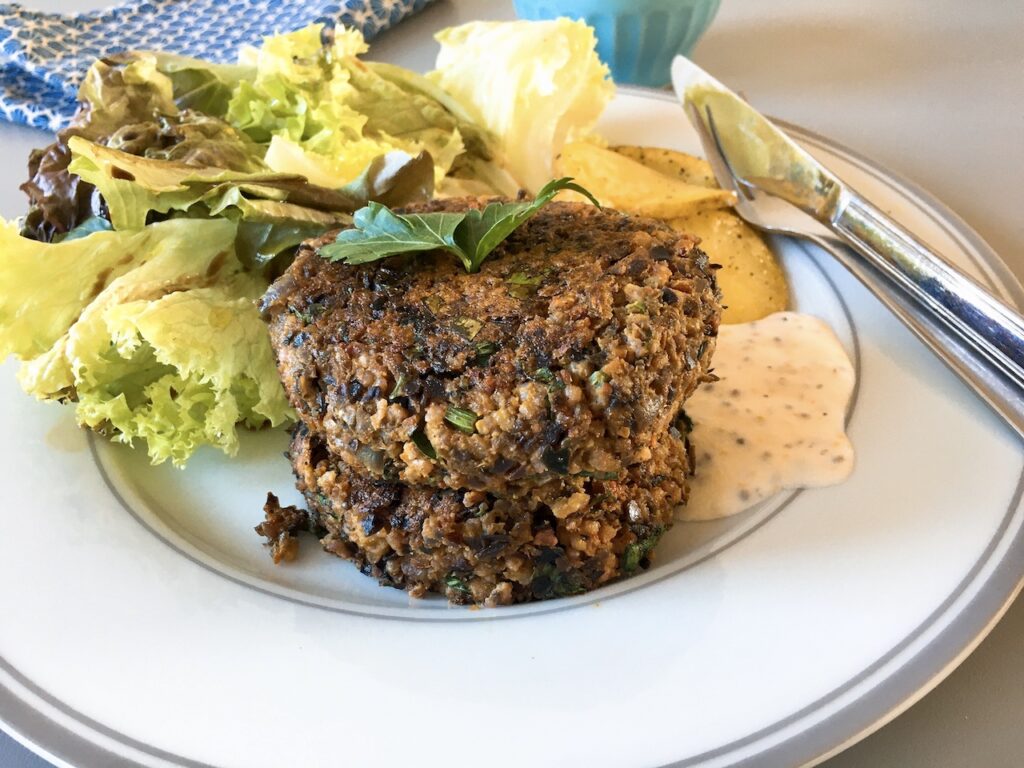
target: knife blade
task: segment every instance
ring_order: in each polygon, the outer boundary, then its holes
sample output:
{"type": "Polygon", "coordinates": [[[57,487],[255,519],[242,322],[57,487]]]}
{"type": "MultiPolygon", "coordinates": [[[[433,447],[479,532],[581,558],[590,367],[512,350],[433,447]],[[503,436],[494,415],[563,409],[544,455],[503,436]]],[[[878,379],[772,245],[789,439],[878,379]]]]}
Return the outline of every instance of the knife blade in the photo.
{"type": "Polygon", "coordinates": [[[677,95],[684,104],[692,103],[707,127],[709,109],[714,116],[717,137],[730,164],[740,181],[786,200],[819,220],[825,220],[833,214],[842,189],[842,182],[740,97],[688,59],[677,55],[671,69],[673,85],[677,95]]]}
{"type": "Polygon", "coordinates": [[[970,345],[1024,390],[1024,317],[849,187],[736,94],[686,58],[677,56],[672,65],[673,86],[692,119],[699,119],[715,137],[739,188],[758,190],[788,202],[833,231],[871,266],[882,272],[932,316],[970,345]]]}

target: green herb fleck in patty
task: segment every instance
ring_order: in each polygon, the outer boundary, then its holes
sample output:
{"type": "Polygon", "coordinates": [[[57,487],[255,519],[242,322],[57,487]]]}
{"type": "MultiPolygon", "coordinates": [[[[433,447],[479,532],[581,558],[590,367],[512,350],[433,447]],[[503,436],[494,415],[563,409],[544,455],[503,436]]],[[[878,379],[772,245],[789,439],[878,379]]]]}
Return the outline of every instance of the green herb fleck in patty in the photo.
{"type": "Polygon", "coordinates": [[[444,418],[450,423],[461,431],[467,434],[474,434],[476,430],[475,425],[479,417],[476,413],[470,410],[449,405],[446,410],[444,418]]]}

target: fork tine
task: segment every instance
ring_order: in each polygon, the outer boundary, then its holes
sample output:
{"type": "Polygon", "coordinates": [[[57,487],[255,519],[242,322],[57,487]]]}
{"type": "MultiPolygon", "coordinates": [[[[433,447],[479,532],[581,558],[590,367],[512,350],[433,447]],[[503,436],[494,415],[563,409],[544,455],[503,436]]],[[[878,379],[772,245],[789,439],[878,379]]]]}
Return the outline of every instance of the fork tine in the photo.
{"type": "MultiPolygon", "coordinates": [[[[717,181],[723,189],[731,190],[739,196],[740,192],[736,178],[723,152],[716,135],[709,130],[696,106],[691,102],[686,102],[686,111],[697,132],[705,154],[705,158],[711,166],[717,181]]],[[[707,110],[708,119],[712,121],[711,112],[707,110]]]]}

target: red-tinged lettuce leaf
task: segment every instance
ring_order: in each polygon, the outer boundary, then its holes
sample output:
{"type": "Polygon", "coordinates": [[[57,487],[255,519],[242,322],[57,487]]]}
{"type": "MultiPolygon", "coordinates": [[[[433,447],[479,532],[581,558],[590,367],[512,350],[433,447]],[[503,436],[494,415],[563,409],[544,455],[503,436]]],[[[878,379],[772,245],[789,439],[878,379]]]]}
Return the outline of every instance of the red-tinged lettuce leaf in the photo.
{"type": "MultiPolygon", "coordinates": [[[[72,137],[78,137],[131,154],[174,160],[195,166],[213,166],[242,171],[262,170],[262,148],[221,120],[191,111],[183,111],[175,104],[174,81],[158,69],[157,57],[150,55],[120,54],[95,62],[88,72],[79,93],[82,104],[73,125],[57,134],[56,141],[48,147],[34,151],[29,158],[29,179],[21,188],[29,196],[30,206],[22,228],[22,236],[47,242],[71,230],[92,216],[106,217],[105,206],[93,187],[68,171],[72,156],[67,144],[72,137]]],[[[190,72],[177,57],[170,57],[181,73],[190,72]]]]}
{"type": "Polygon", "coordinates": [[[71,160],[71,154],[66,142],[72,136],[85,134],[70,128],[61,132],[54,143],[44,148],[33,150],[29,157],[28,168],[29,179],[19,187],[28,196],[30,205],[22,226],[21,234],[30,239],[49,242],[68,232],[86,219],[103,213],[101,202],[94,195],[94,188],[68,172],[67,168],[71,160]]]}

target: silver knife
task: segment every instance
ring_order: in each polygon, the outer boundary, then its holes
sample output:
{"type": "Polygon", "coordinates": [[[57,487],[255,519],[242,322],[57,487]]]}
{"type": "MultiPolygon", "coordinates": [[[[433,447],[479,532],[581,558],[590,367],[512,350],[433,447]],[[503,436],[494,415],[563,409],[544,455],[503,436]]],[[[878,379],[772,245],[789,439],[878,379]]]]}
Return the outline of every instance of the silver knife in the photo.
{"type": "Polygon", "coordinates": [[[1024,399],[1024,318],[849,187],[737,95],[687,59],[677,56],[672,67],[673,86],[684,105],[694,105],[687,113],[703,121],[713,133],[739,185],[763,191],[792,204],[835,233],[869,265],[914,299],[930,317],[968,345],[959,350],[975,351],[997,370],[1024,399]]]}

